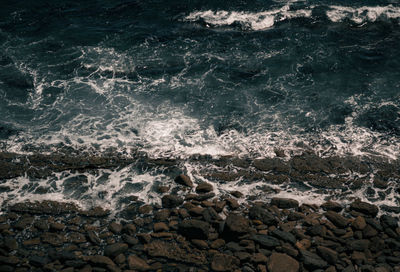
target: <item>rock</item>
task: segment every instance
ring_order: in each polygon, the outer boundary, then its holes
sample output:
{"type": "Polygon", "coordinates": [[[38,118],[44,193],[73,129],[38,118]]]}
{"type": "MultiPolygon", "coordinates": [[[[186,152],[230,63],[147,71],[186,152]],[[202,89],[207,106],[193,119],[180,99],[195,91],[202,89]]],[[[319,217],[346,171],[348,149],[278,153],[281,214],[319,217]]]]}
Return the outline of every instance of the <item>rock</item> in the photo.
{"type": "Polygon", "coordinates": [[[148,204],[144,205],[143,204],[140,208],[139,206],[138,212],[141,214],[148,214],[152,212],[153,210],[153,206],[151,205],[147,205],[148,204]]]}
{"type": "Polygon", "coordinates": [[[326,211],[331,211],[338,212],[342,211],[343,208],[339,203],[331,201],[326,201],[328,202],[323,203],[321,206],[322,209],[326,211]]]}
{"type": "Polygon", "coordinates": [[[147,263],[146,261],[134,255],[129,255],[127,261],[128,261],[128,265],[130,269],[138,271],[147,271],[151,270],[151,268],[147,263]]]}
{"type": "Polygon", "coordinates": [[[270,234],[275,237],[286,242],[288,242],[294,245],[296,243],[296,239],[294,235],[288,232],[280,231],[282,230],[274,229],[270,234]]]}
{"type": "Polygon", "coordinates": [[[41,267],[45,265],[50,262],[49,258],[42,256],[36,256],[34,255],[29,257],[29,263],[37,267],[41,267]]]}
{"type": "Polygon", "coordinates": [[[157,221],[167,221],[167,220],[170,216],[170,211],[167,209],[162,209],[164,210],[160,210],[154,213],[154,220],[157,221]]]}
{"type": "Polygon", "coordinates": [[[87,232],[87,236],[89,240],[89,241],[96,245],[100,245],[101,244],[101,240],[100,239],[94,231],[90,230],[87,232]]]}
{"type": "Polygon", "coordinates": [[[340,228],[345,228],[348,224],[348,219],[337,213],[333,211],[329,211],[324,214],[335,226],[336,226],[340,228]]]}
{"type": "Polygon", "coordinates": [[[128,248],[128,244],[124,243],[114,243],[116,244],[112,244],[105,247],[104,251],[104,255],[108,256],[109,257],[114,258],[120,254],[125,252],[128,248]]]}
{"type": "Polygon", "coordinates": [[[204,240],[208,239],[209,232],[210,226],[207,222],[202,221],[193,219],[189,220],[185,220],[178,224],[178,232],[184,236],[189,239],[199,239],[204,240]]]}
{"type": "Polygon", "coordinates": [[[377,215],[379,210],[378,207],[372,204],[370,204],[366,202],[358,201],[356,201],[351,204],[350,209],[367,215],[374,217],[377,215]]]}
{"type": "Polygon", "coordinates": [[[104,267],[111,266],[109,267],[114,267],[115,265],[115,263],[109,258],[105,256],[99,255],[96,255],[92,256],[87,256],[83,257],[84,262],[85,261],[88,261],[96,266],[104,267]]]}
{"type": "Polygon", "coordinates": [[[250,260],[252,261],[250,262],[257,263],[267,263],[268,259],[266,256],[261,253],[256,253],[252,255],[250,260]]]}
{"type": "Polygon", "coordinates": [[[271,206],[272,205],[278,206],[277,207],[282,209],[297,208],[299,207],[299,203],[297,200],[286,198],[272,198],[271,202],[271,206]]]}
{"type": "Polygon", "coordinates": [[[214,271],[233,271],[235,267],[239,265],[241,263],[240,262],[236,257],[224,254],[222,254],[218,253],[214,255],[212,260],[211,267],[214,271]]]}
{"type": "Polygon", "coordinates": [[[159,223],[155,223],[153,227],[154,232],[158,232],[167,231],[169,230],[169,228],[166,224],[162,222],[157,222],[159,223]]]}
{"type": "Polygon", "coordinates": [[[58,222],[54,222],[50,224],[50,228],[48,228],[52,231],[63,231],[65,228],[66,227],[65,224],[63,224],[58,222]]]}
{"type": "Polygon", "coordinates": [[[323,269],[327,267],[328,267],[328,263],[320,257],[317,255],[311,252],[303,250],[300,250],[300,251],[302,258],[303,263],[307,268],[315,270],[316,269],[323,269]]]}
{"type": "Polygon", "coordinates": [[[192,239],[191,241],[197,248],[202,249],[207,249],[208,247],[208,245],[206,241],[197,239],[192,239]]]}
{"type": "Polygon", "coordinates": [[[217,239],[213,241],[210,245],[211,248],[214,249],[218,249],[224,246],[225,245],[225,241],[222,239],[217,239]]]}
{"type": "Polygon", "coordinates": [[[162,197],[162,206],[165,208],[174,208],[182,204],[183,203],[183,199],[177,196],[173,195],[166,195],[162,197]]]}
{"type": "Polygon", "coordinates": [[[274,248],[281,245],[278,239],[275,238],[271,236],[267,235],[260,234],[256,234],[251,237],[251,239],[255,242],[259,244],[263,247],[268,248],[274,248]]]}
{"type": "Polygon", "coordinates": [[[193,183],[190,178],[187,175],[181,174],[175,178],[174,181],[179,184],[190,187],[193,187],[193,183]]]}
{"type": "Polygon", "coordinates": [[[54,246],[61,246],[65,241],[65,236],[58,234],[54,233],[46,232],[42,234],[41,237],[42,242],[47,243],[54,246]]]}
{"type": "Polygon", "coordinates": [[[237,240],[239,236],[244,234],[248,232],[249,230],[249,220],[238,214],[232,213],[227,216],[224,227],[223,231],[223,235],[225,238],[225,240],[237,240]]]}
{"type": "Polygon", "coordinates": [[[389,215],[383,215],[380,217],[380,221],[383,227],[387,227],[389,228],[396,229],[398,226],[398,220],[395,218],[389,215]]]}
{"type": "Polygon", "coordinates": [[[275,253],[274,251],[270,257],[268,263],[268,271],[271,272],[284,272],[282,271],[289,272],[295,272],[299,271],[299,265],[298,261],[297,261],[291,257],[285,254],[279,253],[275,253]]]}
{"type": "Polygon", "coordinates": [[[352,227],[357,230],[363,230],[366,226],[367,225],[365,219],[363,217],[359,216],[357,217],[356,217],[352,223],[352,227]]]}
{"type": "Polygon", "coordinates": [[[277,220],[271,212],[264,208],[260,205],[253,205],[249,210],[249,217],[254,220],[259,220],[265,224],[268,225],[275,225],[277,222],[277,220]]]}
{"type": "Polygon", "coordinates": [[[204,182],[200,183],[196,188],[196,192],[199,193],[207,193],[213,191],[213,187],[210,183],[204,182]]]}
{"type": "Polygon", "coordinates": [[[335,251],[329,248],[322,246],[318,246],[317,249],[318,254],[325,260],[330,264],[335,265],[338,259],[338,253],[335,251]]]}
{"type": "Polygon", "coordinates": [[[239,191],[231,191],[230,194],[235,197],[238,198],[242,198],[244,196],[243,193],[242,193],[239,191]]]}
{"type": "Polygon", "coordinates": [[[360,240],[350,241],[348,244],[349,249],[355,251],[364,251],[369,248],[370,242],[369,240],[363,239],[364,240],[360,240]]]}
{"type": "Polygon", "coordinates": [[[363,229],[362,233],[364,238],[370,238],[376,236],[378,233],[375,229],[368,224],[367,224],[365,228],[363,229]]]}
{"type": "Polygon", "coordinates": [[[14,250],[18,249],[18,245],[17,240],[12,237],[8,236],[4,238],[3,244],[5,248],[11,251],[14,250]]]}
{"type": "Polygon", "coordinates": [[[190,200],[203,201],[214,197],[215,195],[215,193],[211,192],[210,193],[194,194],[188,194],[185,196],[185,200],[190,200]]]}
{"type": "Polygon", "coordinates": [[[20,261],[18,257],[14,256],[10,255],[12,256],[4,257],[6,256],[0,256],[0,264],[2,264],[15,265],[19,263],[20,261]]]}
{"type": "Polygon", "coordinates": [[[113,223],[110,223],[109,227],[110,231],[114,233],[115,234],[120,234],[123,228],[121,224],[115,222],[111,222],[113,223]]]}
{"type": "Polygon", "coordinates": [[[233,210],[235,210],[239,208],[240,207],[238,201],[236,199],[230,198],[226,198],[227,203],[229,207],[233,210]]]}
{"type": "Polygon", "coordinates": [[[34,219],[34,217],[25,217],[23,218],[22,218],[16,222],[13,226],[14,228],[18,230],[22,230],[26,228],[33,223],[34,219]]]}
{"type": "Polygon", "coordinates": [[[123,235],[122,236],[123,241],[127,243],[128,245],[133,246],[137,245],[139,243],[138,239],[135,238],[135,237],[125,234],[123,235]]]}

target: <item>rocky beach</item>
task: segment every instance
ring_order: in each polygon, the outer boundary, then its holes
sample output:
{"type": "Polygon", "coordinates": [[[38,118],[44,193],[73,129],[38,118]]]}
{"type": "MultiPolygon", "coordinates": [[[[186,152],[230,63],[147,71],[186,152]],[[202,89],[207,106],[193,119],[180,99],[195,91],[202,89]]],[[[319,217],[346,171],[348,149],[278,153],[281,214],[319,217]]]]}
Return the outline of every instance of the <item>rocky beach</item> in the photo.
{"type": "Polygon", "coordinates": [[[131,203],[115,216],[110,216],[110,211],[98,206],[84,211],[74,204],[49,201],[16,203],[3,208],[0,218],[1,245],[0,252],[0,271],[249,271],[289,272],[304,271],[343,271],[388,272],[400,270],[400,230],[397,217],[379,212],[378,206],[356,199],[348,205],[328,201],[319,206],[311,203],[300,204],[296,199],[273,197],[265,201],[243,201],[243,194],[237,190],[218,197],[213,193],[213,185],[206,182],[196,184],[186,175],[180,174],[172,181],[176,186],[173,193],[168,187],[160,187],[161,205],[151,205],[132,198],[131,203]]]}

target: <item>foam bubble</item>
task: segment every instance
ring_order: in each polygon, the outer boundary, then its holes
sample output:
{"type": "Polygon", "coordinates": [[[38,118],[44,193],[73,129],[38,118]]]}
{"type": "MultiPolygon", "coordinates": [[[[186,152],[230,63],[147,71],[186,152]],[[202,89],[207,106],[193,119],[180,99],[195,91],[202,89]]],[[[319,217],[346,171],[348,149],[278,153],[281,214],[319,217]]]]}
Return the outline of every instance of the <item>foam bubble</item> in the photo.
{"type": "Polygon", "coordinates": [[[358,8],[342,6],[334,6],[329,6],[329,9],[326,13],[328,18],[333,22],[341,22],[347,18],[357,24],[362,24],[368,22],[375,22],[382,19],[400,19],[400,7],[393,7],[392,5],[384,6],[385,7],[378,6],[374,7],[370,6],[363,6],[358,8]]]}

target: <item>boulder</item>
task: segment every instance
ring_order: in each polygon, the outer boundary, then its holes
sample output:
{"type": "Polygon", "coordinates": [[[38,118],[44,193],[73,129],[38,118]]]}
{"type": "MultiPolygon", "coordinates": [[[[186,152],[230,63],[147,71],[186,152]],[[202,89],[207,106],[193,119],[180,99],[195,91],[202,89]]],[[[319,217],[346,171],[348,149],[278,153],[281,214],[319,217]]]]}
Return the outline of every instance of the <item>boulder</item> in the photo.
{"type": "Polygon", "coordinates": [[[200,183],[196,188],[196,192],[199,193],[208,193],[212,191],[213,191],[213,187],[210,183],[204,182],[200,183]]]}
{"type": "Polygon", "coordinates": [[[366,202],[358,201],[356,201],[351,204],[350,209],[364,214],[369,216],[374,217],[377,215],[379,210],[377,206],[366,202]]]}
{"type": "Polygon", "coordinates": [[[250,219],[256,220],[260,220],[262,222],[267,225],[274,225],[278,222],[274,215],[266,209],[261,206],[256,204],[257,205],[253,205],[249,210],[249,215],[250,219]]]}
{"type": "Polygon", "coordinates": [[[278,206],[277,207],[282,209],[297,208],[299,207],[299,202],[296,200],[288,198],[272,198],[271,202],[271,206],[272,205],[278,206]]]}
{"type": "Polygon", "coordinates": [[[120,254],[125,252],[128,248],[128,244],[124,243],[114,243],[116,244],[112,244],[105,247],[104,251],[104,255],[108,256],[109,257],[114,258],[120,254]]]}
{"type": "Polygon", "coordinates": [[[173,195],[166,195],[162,197],[162,206],[165,208],[174,208],[182,204],[184,200],[181,198],[177,196],[173,195]]]}
{"type": "Polygon", "coordinates": [[[181,174],[175,178],[174,181],[179,184],[182,185],[189,187],[193,187],[193,183],[190,178],[189,176],[182,174],[181,174]]]}
{"type": "Polygon", "coordinates": [[[184,236],[189,239],[199,239],[204,240],[208,239],[209,231],[210,227],[209,223],[203,221],[192,219],[188,219],[190,220],[185,220],[178,224],[178,232],[184,236]]]}
{"type": "Polygon", "coordinates": [[[295,272],[299,271],[299,262],[294,259],[286,254],[278,253],[273,252],[270,257],[268,263],[268,271],[273,272],[279,272],[283,271],[288,272],[295,272]]]}
{"type": "Polygon", "coordinates": [[[333,211],[329,211],[324,214],[324,215],[336,226],[340,228],[345,228],[348,224],[349,220],[341,215],[333,211]]]}
{"type": "Polygon", "coordinates": [[[238,214],[232,213],[231,212],[226,219],[223,231],[223,235],[225,238],[225,240],[237,240],[239,236],[244,234],[248,232],[249,230],[249,220],[238,214]]]}

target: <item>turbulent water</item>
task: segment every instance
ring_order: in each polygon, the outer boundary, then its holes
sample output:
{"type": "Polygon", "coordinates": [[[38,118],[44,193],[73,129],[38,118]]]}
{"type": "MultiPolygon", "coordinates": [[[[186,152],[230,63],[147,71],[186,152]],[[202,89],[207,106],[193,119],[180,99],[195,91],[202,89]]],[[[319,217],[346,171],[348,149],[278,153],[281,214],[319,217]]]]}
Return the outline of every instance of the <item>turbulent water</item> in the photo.
{"type": "MultiPolygon", "coordinates": [[[[3,151],[24,154],[51,154],[67,149],[98,155],[108,152],[127,157],[138,151],[150,158],[179,159],[179,167],[197,182],[208,178],[199,174],[204,168],[222,170],[210,161],[199,164],[187,159],[199,154],[213,157],[228,156],[251,159],[276,157],[276,151],[283,152],[286,160],[305,151],[324,157],[340,156],[371,157],[392,161],[399,159],[400,143],[400,5],[397,1],[254,1],[250,3],[238,1],[1,1],[0,12],[0,146],[3,151]]],[[[74,200],[83,205],[99,204],[114,208],[121,207],[121,197],[136,196],[145,201],[158,201],[155,184],[172,185],[173,174],[160,167],[147,169],[133,164],[124,167],[84,172],[64,171],[40,178],[25,175],[1,181],[4,188],[0,195],[1,202],[40,199],[74,200]]],[[[245,182],[239,174],[236,180],[225,182],[212,181],[220,193],[235,189],[251,194],[258,194],[257,187],[269,183],[264,180],[245,182]]],[[[293,182],[286,185],[280,195],[295,195],[300,199],[320,199],[317,191],[296,188],[293,182]]],[[[382,202],[398,205],[397,196],[392,190],[382,202]]],[[[353,193],[362,198],[366,198],[365,188],[353,193]]],[[[368,173],[368,178],[372,183],[374,173],[368,173]]],[[[224,170],[238,171],[233,167],[224,170]]]]}

